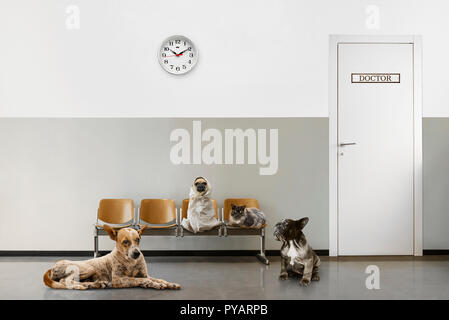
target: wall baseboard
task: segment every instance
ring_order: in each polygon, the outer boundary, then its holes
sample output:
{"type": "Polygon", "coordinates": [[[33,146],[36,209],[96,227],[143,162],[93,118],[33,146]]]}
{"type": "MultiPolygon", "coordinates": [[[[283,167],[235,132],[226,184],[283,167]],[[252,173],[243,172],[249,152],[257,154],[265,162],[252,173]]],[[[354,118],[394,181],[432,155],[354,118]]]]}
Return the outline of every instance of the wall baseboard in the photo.
{"type": "Polygon", "coordinates": [[[424,249],[423,251],[423,255],[449,255],[449,250],[447,249],[424,249]]]}
{"type": "MultiPolygon", "coordinates": [[[[196,251],[186,250],[143,250],[142,253],[146,256],[253,256],[260,252],[257,250],[200,250],[196,251]]],[[[77,256],[82,257],[93,256],[93,251],[26,251],[4,250],[0,252],[0,256],[7,257],[73,257],[77,256]]],[[[280,256],[280,251],[278,250],[266,250],[266,256],[280,256]]],[[[315,250],[316,253],[321,256],[329,256],[329,250],[315,250]]],[[[110,252],[108,251],[100,251],[101,256],[110,252]]]]}

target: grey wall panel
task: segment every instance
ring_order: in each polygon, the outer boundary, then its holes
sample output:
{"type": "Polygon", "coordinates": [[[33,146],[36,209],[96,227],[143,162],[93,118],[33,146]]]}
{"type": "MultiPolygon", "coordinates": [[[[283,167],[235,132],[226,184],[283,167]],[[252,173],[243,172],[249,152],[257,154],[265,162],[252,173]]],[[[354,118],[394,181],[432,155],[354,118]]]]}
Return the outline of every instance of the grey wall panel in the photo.
{"type": "Polygon", "coordinates": [[[423,226],[424,249],[449,249],[449,234],[448,230],[449,222],[449,118],[425,118],[423,121],[423,210],[424,219],[423,226]]]}
{"type": "MultiPolygon", "coordinates": [[[[0,121],[0,210],[2,222],[0,226],[0,250],[88,250],[92,248],[92,227],[100,198],[132,198],[137,205],[142,198],[174,198],[179,207],[182,199],[188,197],[189,188],[195,176],[204,175],[213,183],[213,197],[217,199],[220,207],[226,197],[256,197],[269,218],[267,249],[275,249],[279,247],[272,234],[274,223],[285,217],[296,218],[309,216],[311,220],[306,232],[313,247],[326,249],[328,245],[328,213],[327,118],[229,119],[202,119],[202,129],[215,128],[223,132],[225,128],[245,128],[264,129],[277,128],[279,132],[279,169],[276,175],[259,175],[259,165],[173,165],[169,158],[170,148],[174,143],[169,141],[170,133],[175,128],[185,128],[192,132],[192,119],[4,119],[0,121]]],[[[222,239],[204,238],[185,238],[181,240],[153,237],[142,241],[143,249],[257,249],[259,240],[246,237],[222,239]]],[[[103,248],[111,248],[112,242],[104,239],[99,242],[103,248]]]]}
{"type": "MultiPolygon", "coordinates": [[[[226,128],[279,128],[279,171],[273,176],[259,176],[259,165],[172,165],[169,156],[170,148],[174,143],[169,141],[170,132],[176,128],[185,128],[192,132],[192,119],[37,119],[1,118],[0,126],[0,250],[88,250],[92,248],[92,226],[100,198],[124,197],[134,199],[135,203],[146,197],[174,198],[179,206],[183,198],[187,197],[190,184],[196,175],[205,175],[213,183],[213,197],[217,199],[220,207],[226,197],[256,197],[267,214],[269,223],[267,249],[277,249],[279,245],[272,236],[272,224],[285,217],[297,218],[307,216],[311,218],[305,234],[316,249],[328,249],[328,118],[213,119],[201,119],[203,129],[216,128],[222,132],[226,128]]],[[[446,228],[449,224],[449,133],[449,118],[425,118],[423,122],[424,190],[424,249],[449,249],[449,236],[446,228]]],[[[147,250],[168,249],[185,250],[218,249],[257,249],[258,240],[247,237],[229,239],[197,238],[172,239],[155,237],[144,240],[142,247],[147,250]]],[[[101,239],[101,248],[112,248],[112,241],[101,239]]]]}

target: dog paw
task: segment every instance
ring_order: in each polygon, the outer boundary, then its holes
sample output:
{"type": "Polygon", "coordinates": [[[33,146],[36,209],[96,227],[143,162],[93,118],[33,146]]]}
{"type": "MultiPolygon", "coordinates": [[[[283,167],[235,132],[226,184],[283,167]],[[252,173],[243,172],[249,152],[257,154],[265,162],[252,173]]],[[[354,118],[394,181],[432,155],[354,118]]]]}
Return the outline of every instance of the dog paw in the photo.
{"type": "Polygon", "coordinates": [[[147,282],[142,285],[140,285],[144,288],[148,288],[157,289],[157,290],[162,289],[162,288],[161,284],[152,282],[147,282]]]}
{"type": "Polygon", "coordinates": [[[168,287],[165,284],[157,282],[151,282],[153,281],[149,282],[148,282],[143,285],[144,288],[152,288],[158,290],[164,289],[168,287]]]}
{"type": "Polygon", "coordinates": [[[306,287],[310,284],[310,280],[305,279],[301,279],[300,283],[299,281],[300,286],[306,287]]]}
{"type": "Polygon", "coordinates": [[[282,280],[287,280],[288,278],[288,273],[282,273],[279,275],[279,279],[282,280]]]}
{"type": "Polygon", "coordinates": [[[176,283],[170,283],[168,287],[169,289],[178,290],[182,287],[178,284],[176,283]]]}
{"type": "Polygon", "coordinates": [[[111,282],[105,281],[98,281],[99,288],[110,288],[112,286],[111,282]]]}
{"type": "Polygon", "coordinates": [[[316,275],[313,275],[311,280],[314,281],[319,281],[320,280],[320,276],[318,274],[314,274],[316,275]]]}
{"type": "Polygon", "coordinates": [[[68,289],[77,290],[87,290],[89,287],[85,285],[74,285],[69,287],[68,288],[68,289]]]}
{"type": "Polygon", "coordinates": [[[165,289],[167,288],[167,285],[163,283],[155,283],[154,286],[154,288],[158,290],[165,289]]]}
{"type": "Polygon", "coordinates": [[[87,289],[102,289],[107,288],[112,286],[111,282],[105,281],[95,281],[95,282],[83,284],[87,289]]]}

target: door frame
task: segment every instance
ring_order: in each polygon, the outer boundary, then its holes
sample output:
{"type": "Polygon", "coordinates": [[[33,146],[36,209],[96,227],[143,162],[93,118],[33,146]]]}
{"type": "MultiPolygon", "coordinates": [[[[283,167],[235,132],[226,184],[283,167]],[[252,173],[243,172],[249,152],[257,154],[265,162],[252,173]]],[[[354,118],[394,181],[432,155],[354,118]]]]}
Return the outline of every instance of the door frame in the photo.
{"type": "Polygon", "coordinates": [[[423,239],[422,230],[423,225],[422,220],[422,40],[421,36],[413,35],[400,35],[396,36],[392,35],[381,36],[375,35],[330,35],[329,40],[329,95],[328,99],[329,107],[329,256],[338,256],[338,154],[338,44],[343,43],[408,43],[413,45],[413,54],[414,96],[413,100],[414,106],[414,228],[413,232],[414,236],[414,256],[422,256],[423,249],[422,240],[423,239]]]}

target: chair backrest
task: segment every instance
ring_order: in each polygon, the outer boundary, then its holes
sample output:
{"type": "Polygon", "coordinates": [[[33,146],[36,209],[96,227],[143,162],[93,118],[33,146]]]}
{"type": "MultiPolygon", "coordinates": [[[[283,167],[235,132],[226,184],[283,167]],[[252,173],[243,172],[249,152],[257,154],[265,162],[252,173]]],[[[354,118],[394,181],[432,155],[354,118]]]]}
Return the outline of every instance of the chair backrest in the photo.
{"type": "Polygon", "coordinates": [[[246,205],[247,209],[248,207],[252,207],[259,208],[259,205],[257,199],[251,198],[229,198],[224,200],[224,204],[223,213],[224,217],[222,218],[226,221],[228,221],[231,213],[232,205],[240,206],[245,205],[246,205]]]}
{"type": "Polygon", "coordinates": [[[98,219],[104,222],[112,224],[122,224],[130,221],[134,219],[134,207],[132,199],[102,199],[100,201],[97,216],[98,219]]]}
{"type": "MultiPolygon", "coordinates": [[[[184,199],[182,203],[182,217],[183,219],[187,218],[187,214],[189,202],[189,199],[184,199]]],[[[212,203],[214,207],[215,213],[215,217],[219,220],[218,213],[217,203],[215,199],[211,199],[212,203]]]]}
{"type": "Polygon", "coordinates": [[[139,217],[141,221],[151,224],[165,224],[176,220],[176,208],[175,201],[171,199],[143,199],[140,204],[139,217]]]}

